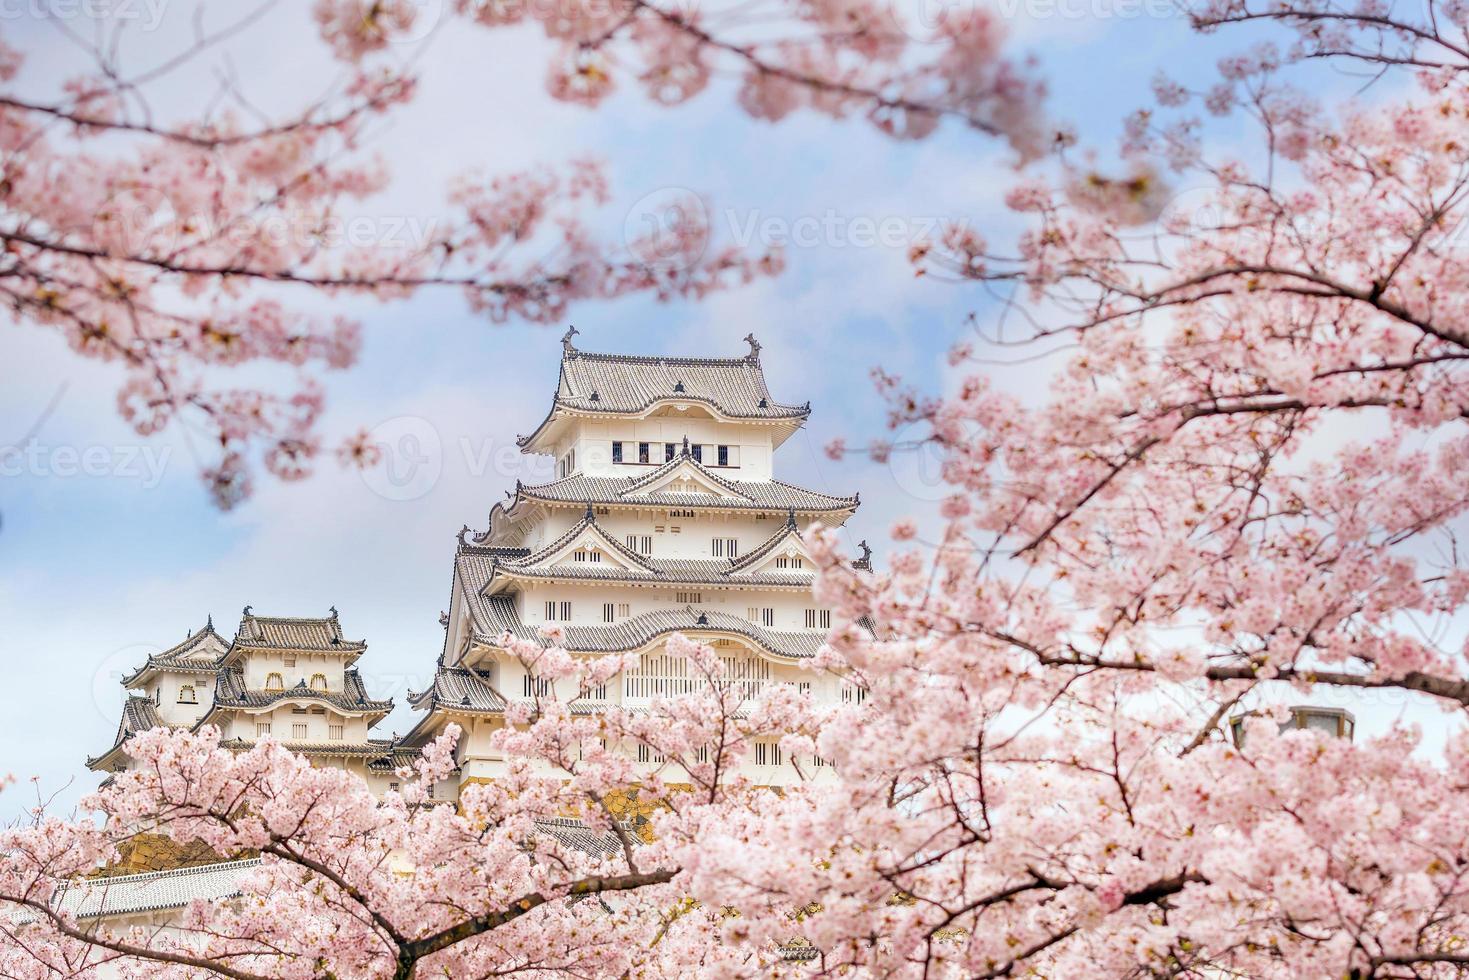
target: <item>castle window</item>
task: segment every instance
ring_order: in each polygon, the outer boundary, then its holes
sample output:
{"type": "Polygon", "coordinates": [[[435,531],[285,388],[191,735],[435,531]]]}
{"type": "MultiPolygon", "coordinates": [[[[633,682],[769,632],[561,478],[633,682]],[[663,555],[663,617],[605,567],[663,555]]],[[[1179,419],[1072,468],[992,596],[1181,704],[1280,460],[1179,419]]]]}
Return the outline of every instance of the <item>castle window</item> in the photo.
{"type": "Polygon", "coordinates": [[[755,765],[760,766],[775,767],[781,765],[781,750],[779,744],[758,742],[754,745],[755,753],[755,765]]]}
{"type": "Polygon", "coordinates": [[[619,603],[617,607],[617,616],[619,619],[626,618],[630,615],[630,603],[619,603]]]}
{"type": "Polygon", "coordinates": [[[545,604],[545,621],[570,621],[572,606],[570,601],[557,602],[548,600],[545,604]]]}
{"type": "Polygon", "coordinates": [[[770,627],[774,626],[774,609],[770,607],[749,607],[747,611],[747,617],[751,622],[770,627]]]}
{"type": "Polygon", "coordinates": [[[830,610],[820,609],[805,609],[805,621],[807,629],[829,629],[831,624],[831,615],[830,610]]]}
{"type": "Polygon", "coordinates": [[[294,723],[292,726],[292,736],[293,740],[305,740],[308,736],[308,727],[306,723],[294,723]]]}
{"type": "Polygon", "coordinates": [[[843,703],[854,704],[860,704],[866,701],[868,691],[865,687],[858,685],[844,682],[841,689],[841,698],[843,703]]]}
{"type": "Polygon", "coordinates": [[[330,740],[339,741],[343,740],[344,736],[344,726],[341,724],[332,724],[328,726],[330,740]]]}
{"type": "Polygon", "coordinates": [[[624,461],[623,456],[623,443],[620,441],[614,441],[612,444],[612,463],[621,463],[624,461]]]}
{"type": "Polygon", "coordinates": [[[637,761],[641,763],[661,763],[665,761],[665,757],[662,753],[657,751],[645,744],[640,743],[637,747],[637,761]]]}
{"type": "Polygon", "coordinates": [[[682,604],[698,604],[703,602],[702,593],[698,592],[677,592],[675,601],[682,604]]]}
{"type": "Polygon", "coordinates": [[[664,461],[667,462],[673,460],[676,455],[676,445],[673,443],[664,443],[664,461]]]}
{"type": "Polygon", "coordinates": [[[739,446],[719,445],[716,448],[716,453],[717,465],[723,467],[737,467],[739,462],[739,446]]]}
{"type": "Polygon", "coordinates": [[[573,554],[574,561],[583,562],[600,563],[602,560],[602,555],[600,551],[585,549],[577,549],[573,554]]]}
{"type": "Polygon", "coordinates": [[[738,557],[738,538],[713,538],[711,551],[714,558],[724,557],[732,559],[738,557]]]}
{"type": "Polygon", "coordinates": [[[255,728],[257,738],[271,734],[271,722],[256,722],[255,728]]]}
{"type": "Polygon", "coordinates": [[[192,685],[182,685],[179,690],[178,699],[178,703],[196,704],[197,702],[195,687],[192,685]]]}
{"type": "Polygon", "coordinates": [[[528,698],[551,697],[551,680],[527,675],[523,679],[523,695],[528,698]]]}
{"type": "Polygon", "coordinates": [[[645,442],[638,443],[638,462],[646,464],[650,462],[650,444],[645,442]]]}
{"type": "Polygon", "coordinates": [[[653,546],[653,539],[651,535],[633,535],[631,534],[626,536],[626,545],[630,550],[643,555],[651,555],[653,546]]]}
{"type": "Polygon", "coordinates": [[[703,462],[703,446],[700,444],[694,444],[691,448],[692,459],[698,462],[703,462]]]}
{"type": "Polygon", "coordinates": [[[615,603],[603,603],[603,621],[607,623],[615,622],[615,603]]]}
{"type": "Polygon", "coordinates": [[[775,564],[778,569],[800,569],[804,567],[803,560],[800,556],[789,557],[785,556],[780,556],[776,558],[775,564]]]}
{"type": "Polygon", "coordinates": [[[311,677],[310,684],[311,689],[324,692],[328,690],[328,685],[326,676],[321,673],[316,673],[311,677]]]}
{"type": "Polygon", "coordinates": [[[285,657],[283,660],[283,667],[289,669],[295,669],[297,661],[295,657],[285,657]]]}
{"type": "Polygon", "coordinates": [[[270,691],[284,691],[284,685],[283,676],[279,673],[273,672],[268,674],[265,683],[265,690],[270,691]]]}

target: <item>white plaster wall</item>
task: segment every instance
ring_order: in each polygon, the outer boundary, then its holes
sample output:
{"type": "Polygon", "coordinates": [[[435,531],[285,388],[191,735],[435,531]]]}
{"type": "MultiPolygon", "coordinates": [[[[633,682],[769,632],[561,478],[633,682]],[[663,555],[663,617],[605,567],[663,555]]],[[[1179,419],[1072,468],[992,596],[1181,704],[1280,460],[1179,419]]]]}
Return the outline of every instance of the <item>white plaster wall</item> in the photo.
{"type": "Polygon", "coordinates": [[[560,461],[571,448],[576,449],[576,471],[589,476],[640,477],[666,462],[665,445],[675,443],[675,455],[680,452],[685,435],[692,444],[739,446],[739,464],[719,468],[716,456],[707,451],[702,462],[714,472],[728,479],[751,481],[771,479],[774,431],[770,426],[717,421],[704,415],[694,416],[695,409],[688,414],[635,420],[591,421],[572,426],[556,447],[555,457],[560,461]],[[620,465],[612,463],[612,444],[615,440],[624,442],[624,460],[620,465]],[[650,442],[649,464],[637,463],[639,442],[650,442]]]}
{"type": "Polygon", "coordinates": [[[191,725],[198,721],[207,712],[213,701],[215,678],[213,674],[200,674],[176,672],[164,672],[157,676],[143,693],[155,700],[156,710],[162,720],[172,726],[191,725]],[[182,689],[192,685],[195,703],[180,702],[182,689]]]}
{"type": "Polygon", "coordinates": [[[242,666],[246,687],[253,690],[265,690],[267,677],[272,673],[282,674],[284,686],[287,690],[303,680],[309,685],[312,676],[319,673],[325,675],[328,691],[340,692],[344,689],[345,655],[332,653],[275,651],[248,653],[242,666]],[[285,661],[294,659],[294,666],[287,666],[285,661]]]}

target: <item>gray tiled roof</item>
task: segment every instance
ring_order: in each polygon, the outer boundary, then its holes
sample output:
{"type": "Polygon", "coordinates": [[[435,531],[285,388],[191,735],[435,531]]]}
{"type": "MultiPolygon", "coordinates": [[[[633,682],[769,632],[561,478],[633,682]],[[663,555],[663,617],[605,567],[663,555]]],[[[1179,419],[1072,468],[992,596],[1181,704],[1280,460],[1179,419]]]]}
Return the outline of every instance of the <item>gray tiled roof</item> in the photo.
{"type": "Polygon", "coordinates": [[[197,900],[221,900],[239,895],[242,879],[261,865],[259,857],[179,869],[105,878],[77,879],[56,894],[53,906],[80,919],[88,919],[182,908],[197,900]]]}
{"type": "MultiPolygon", "coordinates": [[[[643,411],[661,400],[677,399],[704,403],[731,417],[744,419],[799,420],[809,415],[809,405],[787,405],[775,401],[768,390],[756,349],[742,358],[705,358],[650,356],[592,353],[577,350],[569,342],[565,343],[555,403],[547,421],[554,417],[557,407],[586,412],[629,414],[643,411]]],[[[533,441],[535,433],[518,441],[523,446],[533,441]]]]}
{"type": "Polygon", "coordinates": [[[691,507],[775,511],[795,510],[801,513],[849,511],[859,506],[859,498],[833,496],[779,481],[744,481],[728,479],[711,471],[701,463],[681,454],[640,476],[618,477],[571,476],[535,487],[517,484],[516,495],[530,499],[583,504],[691,507]],[[701,476],[737,496],[729,497],[703,493],[679,493],[645,490],[685,463],[697,470],[701,476]]]}
{"type": "MultiPolygon", "coordinates": [[[[535,822],[537,829],[554,839],[564,847],[596,857],[621,853],[622,846],[618,836],[610,831],[605,832],[595,831],[579,820],[567,818],[554,818],[535,822]]],[[[628,833],[628,837],[633,846],[640,846],[640,841],[635,833],[628,833]]]]}
{"type": "MultiPolygon", "coordinates": [[[[675,633],[694,633],[705,630],[734,633],[749,638],[771,653],[792,658],[807,658],[815,655],[826,639],[826,631],[789,632],[773,630],[726,613],[687,606],[641,613],[616,624],[564,627],[566,648],[573,651],[596,652],[623,652],[640,648],[659,636],[675,633]]],[[[506,630],[516,637],[549,646],[550,642],[540,637],[538,627],[521,623],[509,602],[503,600],[488,607],[474,607],[473,612],[477,618],[483,611],[491,614],[486,620],[474,619],[475,632],[480,642],[494,646],[506,630]]]]}
{"type": "Polygon", "coordinates": [[[602,563],[592,563],[539,568],[508,564],[498,566],[504,574],[521,578],[653,583],[673,585],[759,585],[775,587],[809,587],[812,580],[810,572],[742,572],[732,569],[727,559],[649,559],[651,570],[628,570],[602,563]]]}
{"type": "MultiPolygon", "coordinates": [[[[800,544],[800,533],[792,512],[784,525],[780,528],[758,547],[744,555],[732,560],[727,574],[741,573],[747,575],[744,570],[757,565],[782,545],[794,538],[800,544]]],[[[810,574],[800,577],[802,582],[809,582],[811,578],[810,574]]]]}
{"type": "Polygon", "coordinates": [[[309,688],[304,680],[289,688],[279,691],[248,689],[245,685],[242,671],[237,668],[221,670],[216,678],[214,704],[215,708],[262,707],[286,699],[308,699],[320,701],[346,712],[386,712],[392,709],[392,700],[376,700],[368,697],[357,670],[344,671],[344,691],[320,691],[309,688]]]}
{"type": "Polygon", "coordinates": [[[328,618],[261,617],[253,615],[247,605],[235,638],[236,645],[255,648],[264,647],[308,651],[359,651],[366,648],[365,641],[345,641],[334,609],[328,618]]]}
{"type": "MultiPolygon", "coordinates": [[[[478,592],[499,574],[518,578],[655,583],[673,585],[758,585],[774,587],[810,587],[812,571],[746,571],[752,563],[751,556],[744,559],[664,559],[647,557],[632,551],[600,528],[589,505],[586,515],[555,540],[535,553],[517,557],[507,557],[506,549],[460,545],[458,557],[479,559],[460,565],[462,580],[467,590],[478,592]],[[624,567],[615,562],[589,562],[547,566],[541,565],[588,530],[594,530],[609,549],[633,567],[624,567]]],[[[796,533],[789,520],[750,555],[756,560],[796,533]]]]}
{"type": "Polygon", "coordinates": [[[505,702],[491,687],[482,676],[466,668],[440,667],[436,673],[432,685],[423,692],[410,692],[407,700],[416,709],[431,710],[441,704],[466,712],[502,712],[506,706],[505,702]]]}
{"type": "Polygon", "coordinates": [[[123,687],[132,687],[149,671],[155,669],[192,673],[212,673],[216,670],[229,644],[213,629],[212,616],[204,628],[191,634],[186,640],[160,653],[149,656],[144,664],[122,680],[123,687]]]}
{"type": "Polygon", "coordinates": [[[145,731],[164,724],[157,712],[156,707],[151,698],[133,695],[128,697],[124,703],[122,714],[113,745],[100,755],[88,759],[86,763],[89,768],[94,768],[123,745],[125,741],[140,731],[145,731]]]}
{"type": "MultiPolygon", "coordinates": [[[[291,751],[306,755],[321,755],[355,757],[369,757],[369,768],[377,768],[374,764],[382,757],[391,756],[395,751],[394,746],[387,740],[369,739],[365,742],[319,742],[288,740],[281,739],[278,743],[291,751]]],[[[252,748],[258,744],[256,739],[235,738],[220,742],[222,747],[237,750],[252,748]]],[[[415,751],[411,754],[416,757],[419,753],[415,751]]]]}

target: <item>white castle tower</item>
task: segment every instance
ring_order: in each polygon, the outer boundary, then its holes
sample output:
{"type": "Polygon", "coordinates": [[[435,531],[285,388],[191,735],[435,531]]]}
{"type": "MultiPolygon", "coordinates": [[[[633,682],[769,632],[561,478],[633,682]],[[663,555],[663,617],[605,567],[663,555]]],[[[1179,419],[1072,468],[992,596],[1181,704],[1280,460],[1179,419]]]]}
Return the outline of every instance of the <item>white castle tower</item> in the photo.
{"type": "MultiPolygon", "coordinates": [[[[747,699],[778,683],[793,684],[823,700],[861,696],[836,677],[799,669],[825,642],[832,616],[812,599],[813,565],[799,534],[814,525],[841,526],[860,503],[776,480],[773,454],[806,420],[810,406],[779,403],[766,388],[758,342],[750,335],[747,355],[729,359],[596,354],[575,348],[573,327],[566,336],[552,408],[532,434],[518,440],[522,452],[555,457],[557,480],[537,486],[517,484],[508,501],[494,506],[485,532],[461,531],[454,565],[444,647],[432,686],[408,699],[426,714],[400,745],[420,747],[453,721],[463,730],[458,749],[459,782],[491,780],[504,771],[505,760],[491,745],[491,734],[503,725],[507,702],[549,693],[547,682],[532,676],[501,644],[505,634],[543,644],[541,627],[561,626],[568,651],[585,657],[636,651],[640,663],[576,703],[587,712],[615,703],[634,708],[697,683],[689,665],[666,651],[666,640],[676,632],[714,647],[747,699]]],[[[748,776],[776,786],[798,777],[775,743],[756,745],[746,762],[748,776]]],[[[665,764],[642,746],[637,759],[653,770],[665,764]]]]}
{"type": "Polygon", "coordinates": [[[245,749],[267,734],[318,763],[336,765],[360,773],[376,790],[386,786],[394,766],[392,741],[371,738],[368,731],[392,710],[392,701],[369,698],[354,664],[366,649],[366,642],[345,639],[335,609],[325,618],[257,617],[247,605],[234,639],[227,641],[214,631],[212,620],[180,644],[152,657],[121,682],[129,692],[113,746],[87,762],[90,769],[111,773],[126,770],[132,762],[123,747],[134,733],[158,726],[197,729],[210,724],[219,727],[223,746],[245,749]]]}

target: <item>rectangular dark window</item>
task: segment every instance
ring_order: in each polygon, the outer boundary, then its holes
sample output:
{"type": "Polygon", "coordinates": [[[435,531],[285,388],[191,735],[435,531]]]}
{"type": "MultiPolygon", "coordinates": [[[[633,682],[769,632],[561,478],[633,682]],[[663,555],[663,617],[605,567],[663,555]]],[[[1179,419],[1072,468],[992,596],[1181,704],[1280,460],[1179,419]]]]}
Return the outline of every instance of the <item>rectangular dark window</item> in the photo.
{"type": "Polygon", "coordinates": [[[638,443],[638,463],[650,463],[650,444],[645,442],[638,443]]]}
{"type": "Polygon", "coordinates": [[[615,621],[614,608],[614,603],[604,603],[603,608],[603,614],[604,622],[611,623],[615,621]]]}
{"type": "Polygon", "coordinates": [[[665,462],[673,460],[676,454],[676,445],[673,443],[665,443],[664,448],[665,453],[664,458],[665,462]]]}
{"type": "Polygon", "coordinates": [[[702,444],[694,444],[691,448],[692,458],[696,461],[701,462],[703,461],[702,444]]]}
{"type": "Polygon", "coordinates": [[[729,466],[729,447],[726,445],[719,445],[717,448],[717,465],[722,466],[729,466]]]}
{"type": "Polygon", "coordinates": [[[620,441],[614,441],[612,444],[612,463],[623,463],[623,443],[620,441]]]}

